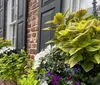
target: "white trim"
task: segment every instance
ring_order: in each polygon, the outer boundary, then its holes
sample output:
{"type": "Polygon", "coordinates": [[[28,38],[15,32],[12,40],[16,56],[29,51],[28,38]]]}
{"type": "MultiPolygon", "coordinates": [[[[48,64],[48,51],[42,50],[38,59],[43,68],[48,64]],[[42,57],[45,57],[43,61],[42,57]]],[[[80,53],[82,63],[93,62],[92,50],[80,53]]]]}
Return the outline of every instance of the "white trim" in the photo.
{"type": "MultiPolygon", "coordinates": [[[[8,0],[7,7],[7,30],[6,39],[9,40],[13,40],[13,37],[15,39],[14,44],[15,47],[16,45],[16,40],[15,37],[16,39],[17,30],[16,26],[17,18],[17,14],[16,16],[16,20],[12,22],[12,0],[8,0]],[[13,28],[14,24],[15,26],[15,31],[13,32],[14,29],[13,28]]],[[[17,9],[18,3],[17,5],[17,0],[16,1],[16,15],[17,13],[17,9]]],[[[12,41],[12,43],[13,43],[13,42],[12,41]]]]}

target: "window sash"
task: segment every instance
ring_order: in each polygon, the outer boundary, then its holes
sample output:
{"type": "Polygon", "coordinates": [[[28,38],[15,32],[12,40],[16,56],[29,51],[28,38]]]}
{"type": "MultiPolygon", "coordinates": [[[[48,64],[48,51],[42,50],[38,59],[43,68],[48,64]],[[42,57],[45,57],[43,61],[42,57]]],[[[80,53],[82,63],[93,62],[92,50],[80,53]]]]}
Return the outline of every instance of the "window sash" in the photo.
{"type": "Polygon", "coordinates": [[[11,10],[11,23],[17,20],[17,0],[12,0],[11,5],[12,3],[11,10]]]}

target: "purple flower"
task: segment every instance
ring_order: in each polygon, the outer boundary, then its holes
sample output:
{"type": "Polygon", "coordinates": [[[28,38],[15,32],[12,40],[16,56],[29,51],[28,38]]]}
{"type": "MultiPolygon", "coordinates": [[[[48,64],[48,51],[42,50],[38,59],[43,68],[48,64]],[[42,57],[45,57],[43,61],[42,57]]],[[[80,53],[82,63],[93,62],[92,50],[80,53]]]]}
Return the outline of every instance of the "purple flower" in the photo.
{"type": "Polygon", "coordinates": [[[52,83],[53,85],[57,85],[57,84],[61,78],[62,77],[56,74],[52,77],[52,83]]]}
{"type": "Polygon", "coordinates": [[[50,76],[52,73],[53,72],[47,72],[47,76],[50,76]]]}
{"type": "Polygon", "coordinates": [[[80,85],[80,83],[78,82],[76,82],[75,85],[80,85]]]}
{"type": "Polygon", "coordinates": [[[74,73],[78,73],[78,69],[76,68],[73,69],[74,73]]]}

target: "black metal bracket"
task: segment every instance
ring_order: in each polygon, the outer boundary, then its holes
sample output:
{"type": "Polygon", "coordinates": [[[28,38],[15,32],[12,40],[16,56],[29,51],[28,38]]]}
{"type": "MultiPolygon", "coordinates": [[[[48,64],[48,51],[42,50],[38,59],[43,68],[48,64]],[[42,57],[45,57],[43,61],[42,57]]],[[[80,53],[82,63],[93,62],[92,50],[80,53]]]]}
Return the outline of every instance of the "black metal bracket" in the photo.
{"type": "Polygon", "coordinates": [[[97,7],[96,4],[97,4],[96,0],[93,0],[93,4],[92,2],[93,6],[93,13],[96,18],[98,15],[97,11],[97,7]]]}

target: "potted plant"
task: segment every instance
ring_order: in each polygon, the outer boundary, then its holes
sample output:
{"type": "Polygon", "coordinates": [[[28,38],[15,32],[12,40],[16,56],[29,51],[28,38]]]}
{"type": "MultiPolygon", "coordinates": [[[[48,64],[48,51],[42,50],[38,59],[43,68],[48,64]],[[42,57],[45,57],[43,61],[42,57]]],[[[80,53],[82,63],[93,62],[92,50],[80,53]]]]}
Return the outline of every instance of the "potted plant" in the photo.
{"type": "Polygon", "coordinates": [[[82,9],[76,12],[68,13],[69,9],[68,9],[65,14],[59,13],[58,13],[55,15],[53,20],[51,21],[46,22],[46,24],[54,24],[49,26],[52,26],[50,27],[44,28],[44,30],[55,30],[55,34],[53,39],[46,43],[54,43],[56,47],[57,50],[55,51],[50,51],[47,55],[43,56],[47,58],[43,60],[43,58],[42,59],[40,66],[37,71],[41,74],[43,79],[45,78],[45,80],[51,84],[48,85],[99,85],[100,75],[100,36],[100,21],[92,15],[88,16],[84,16],[87,12],[87,10],[86,9],[82,9]],[[58,67],[59,68],[60,66],[64,68],[61,70],[60,68],[60,71],[56,69],[58,67]],[[55,84],[51,83],[53,80],[57,83],[55,84]],[[50,76],[49,77],[45,74],[50,74],[50,76]],[[62,59],[64,60],[59,60],[59,58],[64,58],[62,59]],[[50,61],[53,59],[52,64],[50,61]],[[62,64],[60,64],[60,61],[62,62],[62,64]],[[67,71],[67,73],[65,73],[66,69],[67,71]],[[61,83],[64,82],[65,82],[65,84],[61,83]],[[44,67],[41,66],[45,65],[44,66],[44,67]],[[42,75],[41,72],[41,70],[42,71],[42,75]],[[67,13],[67,17],[66,15],[67,13]],[[49,63],[49,67],[48,65],[49,63]],[[56,67],[54,66],[58,66],[56,67]],[[63,73],[64,70],[64,74],[63,73]],[[51,58],[48,58],[49,57],[51,58]]]}

